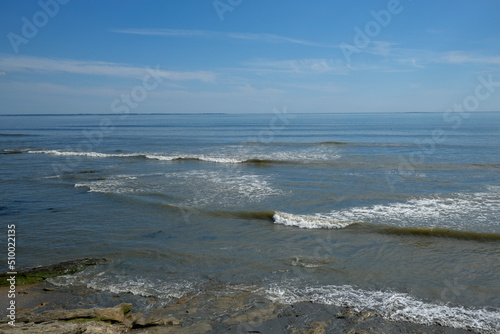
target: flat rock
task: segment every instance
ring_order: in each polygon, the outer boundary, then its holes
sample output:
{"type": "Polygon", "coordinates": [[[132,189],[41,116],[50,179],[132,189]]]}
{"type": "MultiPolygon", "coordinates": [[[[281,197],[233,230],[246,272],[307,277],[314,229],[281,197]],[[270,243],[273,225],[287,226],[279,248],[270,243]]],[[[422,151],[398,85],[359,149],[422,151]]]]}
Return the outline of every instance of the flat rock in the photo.
{"type": "Polygon", "coordinates": [[[94,319],[102,321],[109,321],[127,324],[132,322],[126,314],[132,309],[132,304],[123,303],[112,308],[106,308],[102,309],[100,308],[82,309],[64,310],[51,310],[39,313],[26,312],[21,314],[17,317],[16,322],[26,322],[39,323],[60,320],[85,319],[94,319]]]}

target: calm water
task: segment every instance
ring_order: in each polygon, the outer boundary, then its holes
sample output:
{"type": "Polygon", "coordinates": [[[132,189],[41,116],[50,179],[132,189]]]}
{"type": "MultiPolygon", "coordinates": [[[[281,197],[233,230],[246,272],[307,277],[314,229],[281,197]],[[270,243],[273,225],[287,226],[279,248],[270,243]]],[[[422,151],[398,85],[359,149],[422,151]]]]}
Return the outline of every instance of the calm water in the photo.
{"type": "Polygon", "coordinates": [[[466,118],[459,115],[427,114],[279,114],[257,115],[0,116],[0,213],[2,225],[17,224],[18,266],[31,266],[84,257],[105,257],[112,262],[76,275],[52,280],[57,284],[80,284],[107,291],[133,293],[163,300],[202,288],[205,282],[244,286],[278,301],[292,303],[303,300],[373,309],[384,317],[423,323],[439,322],[450,326],[495,332],[500,330],[500,113],[474,113],[466,118]]]}

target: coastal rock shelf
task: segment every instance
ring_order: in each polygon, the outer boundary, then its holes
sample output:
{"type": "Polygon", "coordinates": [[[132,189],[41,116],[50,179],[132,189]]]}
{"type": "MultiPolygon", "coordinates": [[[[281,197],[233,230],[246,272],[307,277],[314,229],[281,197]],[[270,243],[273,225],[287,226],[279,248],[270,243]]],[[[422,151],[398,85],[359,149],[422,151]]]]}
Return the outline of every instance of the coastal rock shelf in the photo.
{"type": "Polygon", "coordinates": [[[241,287],[226,287],[215,284],[206,286],[204,290],[176,299],[163,306],[140,312],[134,311],[132,303],[122,301],[132,298],[130,294],[117,295],[105,293],[82,287],[54,287],[47,282],[19,287],[19,300],[25,308],[18,311],[15,327],[10,326],[4,319],[0,324],[0,333],[10,334],[25,333],[176,333],[184,334],[219,333],[308,333],[312,334],[333,333],[363,334],[368,333],[390,334],[395,333],[460,334],[471,333],[470,331],[439,326],[439,324],[432,326],[419,325],[406,322],[388,321],[370,311],[358,312],[348,308],[304,302],[288,305],[273,302],[258,293],[246,291],[241,287]],[[97,295],[104,299],[117,301],[114,307],[104,307],[78,308],[79,305],[93,304],[97,295]]]}

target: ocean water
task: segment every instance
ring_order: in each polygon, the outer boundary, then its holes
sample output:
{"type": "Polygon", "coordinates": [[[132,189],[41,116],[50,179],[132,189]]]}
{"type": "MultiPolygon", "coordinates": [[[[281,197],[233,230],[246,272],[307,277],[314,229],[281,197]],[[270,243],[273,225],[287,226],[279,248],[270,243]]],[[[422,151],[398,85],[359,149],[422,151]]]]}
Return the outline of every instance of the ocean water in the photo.
{"type": "MultiPolygon", "coordinates": [[[[0,116],[0,214],[2,225],[16,224],[18,267],[41,265],[82,257],[105,257],[111,262],[74,275],[51,279],[55,285],[84,285],[101,291],[128,292],[164,301],[195,291],[214,281],[228,289],[247,288],[274,300],[291,304],[303,300],[373,310],[388,319],[472,329],[477,332],[500,332],[500,113],[440,114],[413,113],[361,114],[291,114],[283,110],[268,114],[244,115],[208,114],[116,115],[48,115],[0,116]]],[[[4,261],[0,266],[1,271],[8,270],[4,261]]]]}

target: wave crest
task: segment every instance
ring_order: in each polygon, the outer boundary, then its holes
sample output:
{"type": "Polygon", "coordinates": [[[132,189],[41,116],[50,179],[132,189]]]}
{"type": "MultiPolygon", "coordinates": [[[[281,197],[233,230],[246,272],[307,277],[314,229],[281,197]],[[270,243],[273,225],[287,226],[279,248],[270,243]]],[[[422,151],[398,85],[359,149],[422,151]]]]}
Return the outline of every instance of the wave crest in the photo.
{"type": "Polygon", "coordinates": [[[349,285],[337,286],[307,287],[302,289],[289,286],[282,286],[274,285],[265,291],[267,295],[272,301],[288,304],[294,304],[300,302],[307,302],[344,307],[350,307],[357,311],[373,310],[381,316],[389,320],[398,321],[404,321],[426,325],[438,325],[471,330],[481,333],[498,333],[500,329],[500,309],[475,309],[423,301],[408,294],[389,291],[371,291],[356,289],[349,285]]]}
{"type": "Polygon", "coordinates": [[[344,228],[348,226],[356,223],[357,222],[337,221],[327,217],[322,217],[318,215],[313,216],[305,215],[296,215],[278,211],[273,215],[273,219],[276,224],[291,226],[308,229],[317,229],[321,228],[328,229],[335,229],[344,228]]]}

